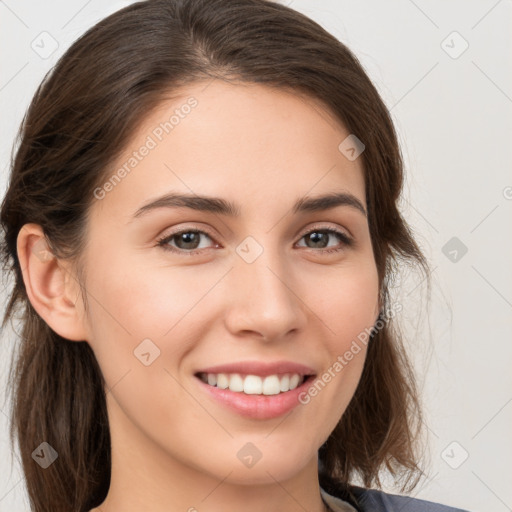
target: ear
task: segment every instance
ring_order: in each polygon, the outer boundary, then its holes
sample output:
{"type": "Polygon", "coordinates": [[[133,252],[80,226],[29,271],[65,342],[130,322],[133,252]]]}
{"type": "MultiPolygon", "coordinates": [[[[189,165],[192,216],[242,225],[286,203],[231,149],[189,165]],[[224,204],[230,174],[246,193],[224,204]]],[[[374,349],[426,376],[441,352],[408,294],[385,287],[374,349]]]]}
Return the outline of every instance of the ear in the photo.
{"type": "Polygon", "coordinates": [[[32,305],[41,318],[46,322],[51,329],[64,338],[74,341],[84,341],[88,339],[88,335],[83,314],[83,304],[80,299],[80,286],[69,265],[55,257],[52,253],[46,241],[42,228],[36,224],[30,223],[24,225],[18,234],[17,241],[17,251],[27,295],[32,305]]]}

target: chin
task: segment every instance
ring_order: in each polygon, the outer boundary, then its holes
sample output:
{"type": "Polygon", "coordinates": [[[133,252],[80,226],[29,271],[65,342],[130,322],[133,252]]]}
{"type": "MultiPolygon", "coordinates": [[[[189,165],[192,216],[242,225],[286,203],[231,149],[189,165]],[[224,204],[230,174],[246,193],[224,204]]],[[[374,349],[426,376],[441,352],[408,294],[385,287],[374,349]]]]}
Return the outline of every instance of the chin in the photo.
{"type": "MultiPolygon", "coordinates": [[[[217,478],[225,479],[225,482],[238,485],[263,485],[274,484],[278,481],[285,481],[292,478],[312,463],[312,459],[316,465],[317,459],[317,451],[310,459],[306,455],[306,450],[297,450],[297,456],[294,451],[281,448],[282,449],[270,450],[267,457],[262,449],[261,457],[256,461],[257,452],[254,452],[255,457],[252,461],[249,459],[245,461],[243,455],[239,458],[224,460],[221,471],[218,464],[213,468],[217,478]]],[[[296,445],[297,449],[301,445],[296,445]]],[[[248,448],[247,452],[252,451],[248,448]]]]}
{"type": "Polygon", "coordinates": [[[292,463],[286,465],[282,463],[276,464],[268,464],[265,466],[257,467],[258,465],[251,468],[235,468],[232,472],[225,480],[224,482],[239,485],[274,485],[277,481],[281,482],[286,481],[294,477],[302,468],[292,463]]]}

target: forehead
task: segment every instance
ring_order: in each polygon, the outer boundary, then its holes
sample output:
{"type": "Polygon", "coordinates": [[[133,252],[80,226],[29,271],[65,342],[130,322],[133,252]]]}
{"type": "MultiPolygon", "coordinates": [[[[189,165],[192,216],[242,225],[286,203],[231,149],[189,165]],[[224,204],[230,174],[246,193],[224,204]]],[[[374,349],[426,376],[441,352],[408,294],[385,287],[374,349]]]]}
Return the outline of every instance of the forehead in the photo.
{"type": "Polygon", "coordinates": [[[126,216],[149,199],[169,191],[177,191],[228,198],[243,205],[245,210],[282,208],[288,197],[293,204],[299,196],[345,191],[353,194],[365,205],[364,179],[362,159],[349,160],[338,147],[350,134],[340,121],[336,119],[320,101],[301,94],[260,84],[234,84],[216,80],[193,84],[181,89],[162,102],[134,129],[132,137],[125,150],[106,174],[105,182],[111,182],[108,192],[98,205],[101,209],[112,208],[120,215],[126,216]]]}

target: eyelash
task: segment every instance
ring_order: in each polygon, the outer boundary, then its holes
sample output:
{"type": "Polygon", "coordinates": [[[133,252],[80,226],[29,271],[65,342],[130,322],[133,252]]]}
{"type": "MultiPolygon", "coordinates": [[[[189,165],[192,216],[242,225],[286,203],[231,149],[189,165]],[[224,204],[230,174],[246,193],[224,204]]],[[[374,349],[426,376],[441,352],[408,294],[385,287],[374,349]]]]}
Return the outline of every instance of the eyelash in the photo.
{"type": "MultiPolygon", "coordinates": [[[[168,251],[182,255],[193,256],[205,249],[196,249],[188,251],[184,249],[177,249],[167,244],[176,236],[186,233],[206,234],[212,241],[214,241],[213,237],[206,231],[193,228],[190,228],[174,232],[157,240],[157,245],[166,251],[168,251]]],[[[354,240],[343,232],[330,228],[324,228],[316,227],[301,235],[301,239],[308,235],[315,232],[326,233],[339,236],[343,246],[333,249],[322,249],[316,250],[313,248],[309,248],[315,252],[328,253],[336,253],[354,245],[354,240]]]]}

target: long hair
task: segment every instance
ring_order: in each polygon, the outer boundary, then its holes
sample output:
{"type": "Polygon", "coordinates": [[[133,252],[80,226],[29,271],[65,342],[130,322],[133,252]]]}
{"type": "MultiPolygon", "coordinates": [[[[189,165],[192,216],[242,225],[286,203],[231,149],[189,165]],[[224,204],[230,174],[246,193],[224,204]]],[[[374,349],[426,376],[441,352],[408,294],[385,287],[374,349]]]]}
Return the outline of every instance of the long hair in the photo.
{"type": "MultiPolygon", "coordinates": [[[[403,161],[390,113],[356,57],[348,48],[311,19],[294,10],[269,0],[145,0],[131,5],[107,17],[83,34],[65,53],[40,84],[21,123],[12,158],[8,188],[2,204],[0,220],[3,231],[0,250],[4,270],[14,279],[3,319],[3,326],[19,312],[19,344],[11,365],[10,384],[12,399],[11,443],[16,435],[29,498],[33,512],[84,512],[102,503],[109,489],[111,470],[111,447],[103,376],[88,342],[71,342],[55,334],[35,311],[27,296],[16,248],[17,235],[25,222],[41,225],[50,249],[59,258],[68,259],[76,265],[76,275],[82,275],[80,258],[86,242],[86,221],[96,188],[106,181],[108,169],[130,140],[134,130],[172,92],[196,81],[216,78],[257,83],[293,91],[321,100],[341,123],[364,144],[363,161],[369,227],[378,275],[383,310],[390,306],[388,283],[401,262],[409,261],[426,270],[429,266],[397,206],[403,184],[403,161]],[[45,441],[58,452],[58,460],[44,471],[35,463],[31,453],[45,441]]],[[[318,452],[322,477],[346,485],[358,478],[367,486],[381,486],[379,475],[383,469],[415,486],[420,472],[416,445],[422,417],[415,378],[397,327],[390,321],[372,335],[360,381],[352,400],[332,433],[318,452]]]]}

